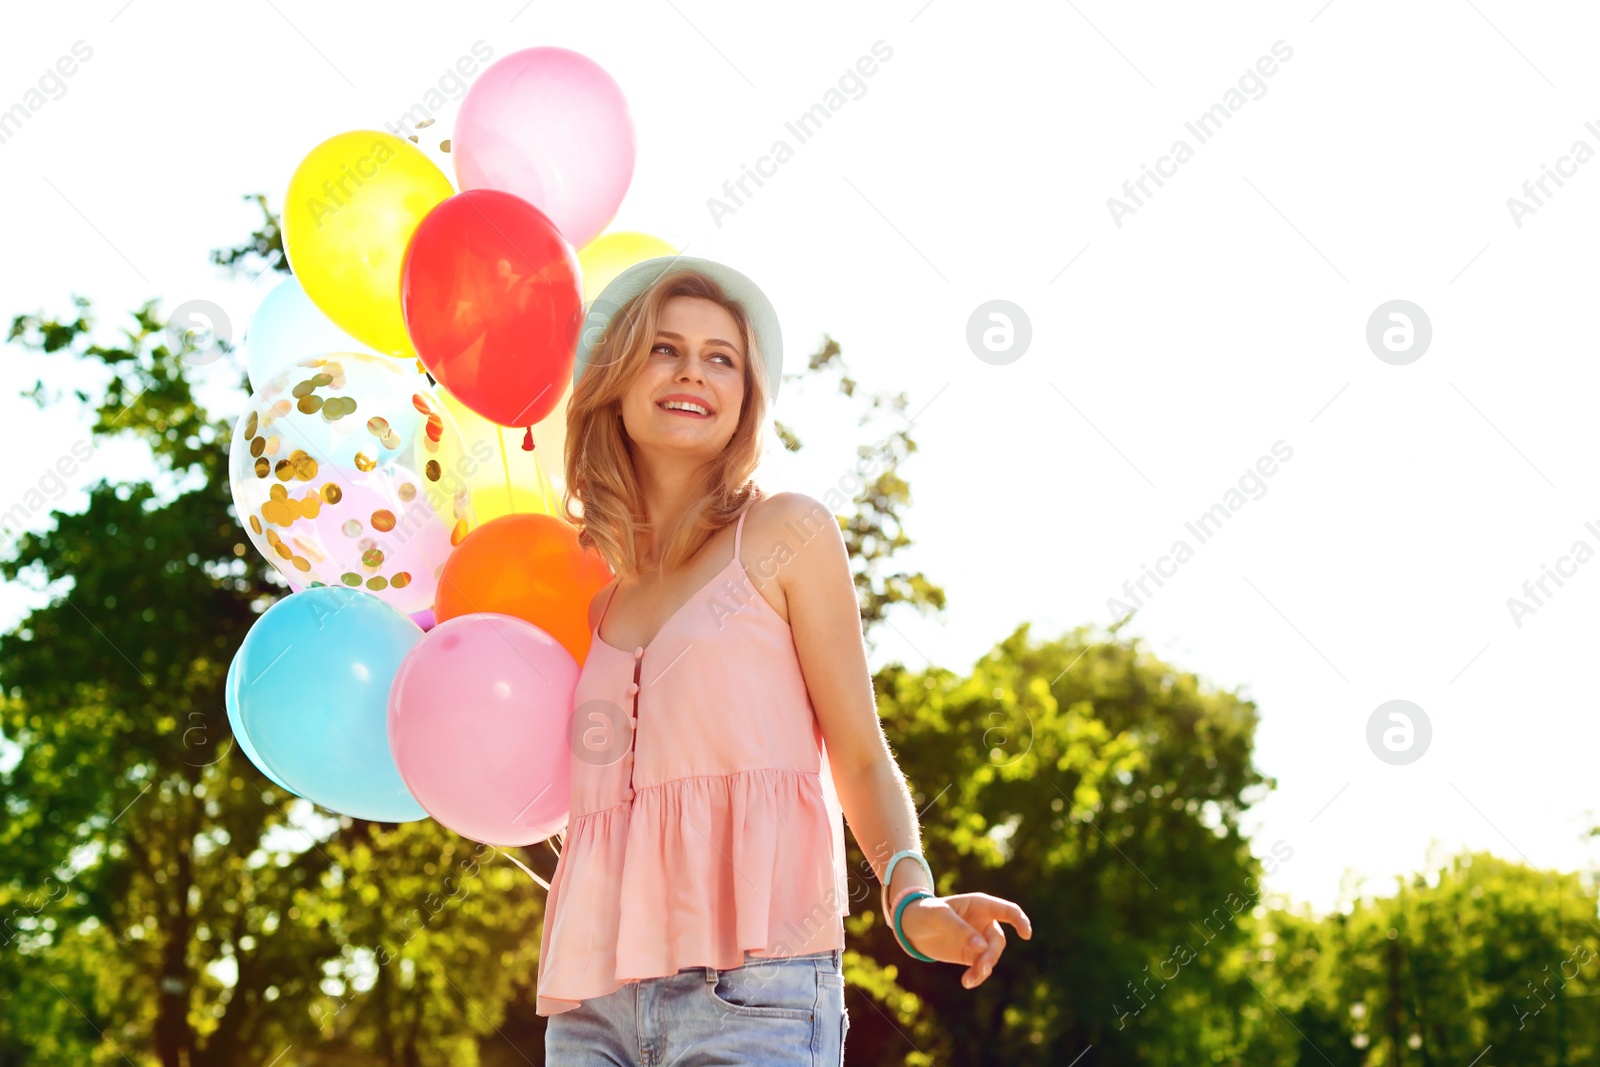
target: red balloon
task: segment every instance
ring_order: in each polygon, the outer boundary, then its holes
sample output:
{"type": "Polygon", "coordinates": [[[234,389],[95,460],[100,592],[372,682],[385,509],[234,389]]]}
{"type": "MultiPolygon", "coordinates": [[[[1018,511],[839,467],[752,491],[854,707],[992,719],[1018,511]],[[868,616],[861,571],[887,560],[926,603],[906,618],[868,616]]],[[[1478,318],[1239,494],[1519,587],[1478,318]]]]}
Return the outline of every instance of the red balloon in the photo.
{"type": "Polygon", "coordinates": [[[406,249],[402,272],[401,304],[408,333],[422,362],[432,376],[467,407],[501,426],[530,426],[552,413],[573,373],[578,336],[583,317],[581,274],[576,254],[547,216],[525,200],[500,190],[481,188],[455,194],[434,207],[419,224],[406,249]]]}

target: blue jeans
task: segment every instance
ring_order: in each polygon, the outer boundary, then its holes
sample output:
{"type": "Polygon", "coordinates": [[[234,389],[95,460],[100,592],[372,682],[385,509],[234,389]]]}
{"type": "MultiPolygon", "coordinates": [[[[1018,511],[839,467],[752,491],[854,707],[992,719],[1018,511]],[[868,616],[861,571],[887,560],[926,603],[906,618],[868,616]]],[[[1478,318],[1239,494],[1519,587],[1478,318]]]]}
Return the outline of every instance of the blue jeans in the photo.
{"type": "Polygon", "coordinates": [[[844,1038],[848,1027],[840,949],[806,955],[766,958],[745,953],[745,962],[736,968],[684,967],[673,975],[632,981],[605,996],[587,999],[578,1007],[549,1017],[545,1037],[546,1067],[617,1067],[692,1067],[709,1064],[748,1064],[762,1067],[838,1067],[842,1065],[844,1038]]]}

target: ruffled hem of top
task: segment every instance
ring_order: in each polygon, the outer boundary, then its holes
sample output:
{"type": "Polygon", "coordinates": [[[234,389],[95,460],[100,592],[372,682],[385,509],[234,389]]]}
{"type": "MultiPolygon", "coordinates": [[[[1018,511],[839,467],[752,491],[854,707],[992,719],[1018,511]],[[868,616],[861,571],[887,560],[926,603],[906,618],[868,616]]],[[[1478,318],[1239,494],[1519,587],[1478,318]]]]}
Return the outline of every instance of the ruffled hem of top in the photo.
{"type": "Polygon", "coordinates": [[[576,817],[569,826],[546,901],[537,987],[537,1015],[558,1014],[637,979],[668,976],[688,966],[738,967],[747,950],[763,956],[803,955],[844,946],[842,915],[848,914],[848,900],[843,898],[832,811],[818,773],[786,769],[754,769],[735,773],[687,777],[637,789],[632,801],[576,817]]]}

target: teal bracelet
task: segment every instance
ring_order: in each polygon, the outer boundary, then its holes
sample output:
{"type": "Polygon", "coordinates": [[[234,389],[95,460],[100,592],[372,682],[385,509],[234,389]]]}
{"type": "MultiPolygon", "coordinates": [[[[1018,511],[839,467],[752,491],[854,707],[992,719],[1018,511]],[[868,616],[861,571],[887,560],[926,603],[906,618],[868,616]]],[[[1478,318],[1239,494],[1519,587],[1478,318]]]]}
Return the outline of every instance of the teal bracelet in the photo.
{"type": "Polygon", "coordinates": [[[926,898],[932,898],[934,894],[918,889],[908,893],[895,910],[893,921],[894,932],[898,942],[905,951],[916,959],[927,962],[939,962],[934,958],[929,956],[917,950],[909,944],[901,925],[901,916],[907,905],[913,901],[926,898]]]}
{"type": "Polygon", "coordinates": [[[927,875],[930,886],[937,886],[929,866],[925,858],[919,850],[903,850],[894,854],[886,866],[882,881],[883,889],[886,895],[891,882],[894,869],[900,859],[908,857],[915,858],[921,865],[927,875]]]}

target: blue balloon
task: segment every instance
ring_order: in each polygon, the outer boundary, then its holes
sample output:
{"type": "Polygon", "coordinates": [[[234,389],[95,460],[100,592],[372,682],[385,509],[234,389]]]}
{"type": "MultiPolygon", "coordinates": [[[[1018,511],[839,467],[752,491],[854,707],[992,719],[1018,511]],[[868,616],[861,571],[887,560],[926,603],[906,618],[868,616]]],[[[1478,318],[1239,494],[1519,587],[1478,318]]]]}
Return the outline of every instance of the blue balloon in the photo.
{"type": "Polygon", "coordinates": [[[244,726],[239,713],[236,683],[239,655],[237,651],[230,664],[225,685],[225,704],[231,729],[237,745],[251,762],[278,786],[293,794],[294,792],[259,756],[244,726]]]}
{"type": "Polygon", "coordinates": [[[406,615],[366,591],[354,588],[319,586],[293,593],[274,604],[254,623],[237,655],[239,716],[262,761],[290,790],[335,813],[381,822],[404,822],[427,818],[427,813],[406,787],[392,755],[386,730],[390,686],[406,654],[424,635],[420,627],[406,615]]]}
{"type": "Polygon", "coordinates": [[[251,320],[244,341],[247,371],[253,392],[259,392],[268,381],[292,364],[311,357],[348,352],[370,353],[371,349],[334,324],[307,297],[298,279],[292,276],[279,283],[262,301],[251,320]]]}

